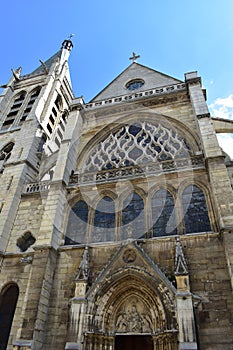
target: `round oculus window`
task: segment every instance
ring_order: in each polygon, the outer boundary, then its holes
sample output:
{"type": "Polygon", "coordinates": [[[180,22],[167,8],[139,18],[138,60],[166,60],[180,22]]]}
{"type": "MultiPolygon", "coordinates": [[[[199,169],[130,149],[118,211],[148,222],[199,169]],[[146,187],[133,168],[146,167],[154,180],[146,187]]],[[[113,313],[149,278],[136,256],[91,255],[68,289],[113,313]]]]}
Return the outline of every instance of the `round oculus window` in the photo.
{"type": "Polygon", "coordinates": [[[141,79],[137,79],[129,81],[126,85],[126,88],[131,91],[136,90],[140,88],[144,85],[144,81],[141,79]]]}

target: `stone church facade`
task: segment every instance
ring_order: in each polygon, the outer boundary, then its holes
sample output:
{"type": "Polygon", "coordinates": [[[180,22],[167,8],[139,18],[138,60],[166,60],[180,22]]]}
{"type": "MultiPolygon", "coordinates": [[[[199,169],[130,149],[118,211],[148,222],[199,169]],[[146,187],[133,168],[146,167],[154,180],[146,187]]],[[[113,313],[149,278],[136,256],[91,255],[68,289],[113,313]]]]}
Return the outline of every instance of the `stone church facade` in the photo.
{"type": "Polygon", "coordinates": [[[182,81],[137,63],[135,53],[130,65],[94,98],[88,104],[73,95],[70,78],[68,60],[73,44],[65,39],[60,50],[29,75],[21,75],[21,69],[12,70],[12,77],[0,96],[0,350],[62,350],[66,349],[93,350],[195,350],[233,350],[233,190],[233,163],[220,147],[216,136],[217,132],[233,132],[233,122],[211,117],[206,102],[206,93],[197,72],[186,73],[182,81]]]}

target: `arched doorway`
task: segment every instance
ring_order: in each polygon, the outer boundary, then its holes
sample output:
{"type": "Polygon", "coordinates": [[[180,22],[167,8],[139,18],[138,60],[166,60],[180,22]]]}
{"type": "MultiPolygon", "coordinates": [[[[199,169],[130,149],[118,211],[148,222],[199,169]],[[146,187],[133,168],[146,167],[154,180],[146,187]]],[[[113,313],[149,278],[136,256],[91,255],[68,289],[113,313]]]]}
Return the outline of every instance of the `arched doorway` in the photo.
{"type": "Polygon", "coordinates": [[[149,335],[116,335],[115,340],[115,350],[142,350],[140,349],[147,350],[154,350],[152,337],[149,335]]]}
{"type": "Polygon", "coordinates": [[[4,350],[7,348],[8,340],[10,333],[11,328],[17,302],[19,293],[19,289],[17,285],[15,284],[11,284],[4,288],[4,289],[0,295],[0,350],[4,350]]]}
{"type": "MultiPolygon", "coordinates": [[[[109,283],[105,281],[102,286],[97,292],[89,295],[89,303],[90,307],[87,311],[87,326],[85,334],[84,347],[85,350],[96,350],[101,348],[105,350],[113,349],[116,350],[177,350],[177,334],[175,316],[174,309],[175,311],[173,288],[169,290],[167,286],[162,284],[158,285],[158,279],[151,280],[151,277],[144,272],[129,266],[123,273],[119,270],[111,276],[109,283]]],[[[129,248],[123,256],[128,254],[129,248]]],[[[129,251],[133,254],[135,252],[129,251]]]]}

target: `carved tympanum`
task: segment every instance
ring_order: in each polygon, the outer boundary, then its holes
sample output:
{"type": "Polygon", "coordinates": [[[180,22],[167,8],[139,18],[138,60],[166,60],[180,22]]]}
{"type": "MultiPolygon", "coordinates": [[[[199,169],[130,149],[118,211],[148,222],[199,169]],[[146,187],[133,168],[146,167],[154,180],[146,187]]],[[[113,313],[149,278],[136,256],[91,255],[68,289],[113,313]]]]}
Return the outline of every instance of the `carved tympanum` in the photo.
{"type": "Polygon", "coordinates": [[[145,308],[142,303],[139,303],[135,301],[131,301],[131,302],[125,304],[120,310],[117,315],[116,320],[116,332],[123,333],[150,333],[152,329],[151,324],[151,318],[148,312],[145,308]]]}

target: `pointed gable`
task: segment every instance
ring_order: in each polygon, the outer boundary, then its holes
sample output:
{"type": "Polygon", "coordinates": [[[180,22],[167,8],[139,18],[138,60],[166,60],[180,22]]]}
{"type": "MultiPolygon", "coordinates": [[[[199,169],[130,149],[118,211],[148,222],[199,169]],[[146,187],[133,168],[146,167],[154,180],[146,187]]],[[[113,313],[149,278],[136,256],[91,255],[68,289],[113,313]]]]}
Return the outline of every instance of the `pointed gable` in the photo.
{"type": "Polygon", "coordinates": [[[92,102],[112,98],[112,97],[124,95],[130,92],[142,91],[173,84],[181,83],[182,81],[174,78],[152,69],[142,65],[135,62],[129,66],[98,94],[90,101],[92,102]],[[136,82],[140,82],[135,90],[130,90],[130,83],[136,82]]]}

